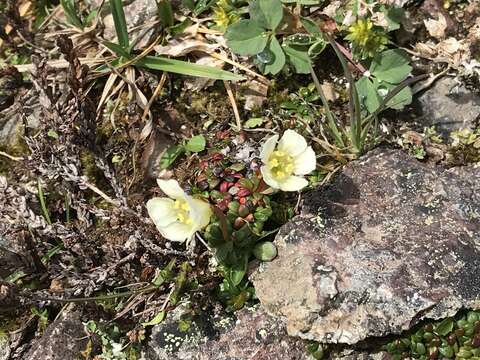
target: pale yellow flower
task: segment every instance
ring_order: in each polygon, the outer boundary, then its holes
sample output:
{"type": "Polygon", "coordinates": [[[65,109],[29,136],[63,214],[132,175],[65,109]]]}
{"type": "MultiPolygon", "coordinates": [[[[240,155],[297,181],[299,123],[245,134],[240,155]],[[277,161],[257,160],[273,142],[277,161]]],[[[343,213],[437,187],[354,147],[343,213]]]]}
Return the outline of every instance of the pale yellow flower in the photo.
{"type": "Polygon", "coordinates": [[[266,140],[261,149],[260,158],[264,164],[261,168],[261,172],[265,183],[275,189],[279,189],[283,191],[298,191],[308,185],[308,181],[302,176],[308,174],[316,168],[316,156],[313,150],[307,143],[303,136],[292,130],[287,130],[279,141],[279,135],[274,135],[266,140]]]}
{"type": "Polygon", "coordinates": [[[169,198],[161,198],[157,197],[149,200],[146,205],[149,215],[155,224],[160,233],[168,240],[182,242],[192,239],[195,233],[205,227],[209,224],[212,211],[209,204],[201,200],[193,198],[185,193],[181,188],[176,180],[163,180],[159,179],[157,182],[161,189],[169,198]]]}

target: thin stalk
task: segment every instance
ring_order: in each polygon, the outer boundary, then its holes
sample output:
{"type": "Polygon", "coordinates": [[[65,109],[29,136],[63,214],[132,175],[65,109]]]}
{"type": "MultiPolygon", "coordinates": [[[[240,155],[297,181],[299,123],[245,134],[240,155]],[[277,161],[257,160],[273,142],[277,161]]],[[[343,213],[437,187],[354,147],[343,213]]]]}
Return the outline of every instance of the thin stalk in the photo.
{"type": "Polygon", "coordinates": [[[45,198],[43,191],[43,189],[40,182],[40,179],[37,179],[38,197],[40,202],[42,213],[48,225],[50,225],[52,224],[49,212],[46,205],[45,198]]]}
{"type": "Polygon", "coordinates": [[[322,102],[325,109],[326,115],[328,122],[329,127],[333,134],[337,142],[341,147],[345,147],[342,137],[341,133],[337,127],[336,122],[325,95],[321,87],[321,85],[314,71],[312,66],[310,66],[310,72],[313,80],[322,102]]]}
{"type": "Polygon", "coordinates": [[[356,90],[355,85],[352,74],[348,67],[348,65],[343,54],[338,47],[336,43],[330,35],[326,34],[328,40],[335,52],[341,64],[348,82],[349,84],[349,101],[350,123],[350,131],[351,135],[350,137],[355,151],[360,152],[363,150],[363,145],[361,142],[361,122],[362,124],[361,115],[361,110],[359,98],[356,90]]]}
{"type": "Polygon", "coordinates": [[[69,224],[70,222],[71,217],[70,216],[70,199],[68,193],[66,193],[65,196],[65,201],[66,219],[66,223],[69,224]]]}

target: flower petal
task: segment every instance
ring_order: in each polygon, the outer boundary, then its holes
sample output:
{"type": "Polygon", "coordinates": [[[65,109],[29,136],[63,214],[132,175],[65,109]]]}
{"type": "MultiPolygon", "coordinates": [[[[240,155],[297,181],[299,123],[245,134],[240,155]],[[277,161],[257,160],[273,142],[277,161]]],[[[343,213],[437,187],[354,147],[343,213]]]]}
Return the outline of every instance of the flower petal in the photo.
{"type": "Polygon", "coordinates": [[[193,222],[196,231],[200,230],[207,226],[210,222],[210,219],[212,215],[212,211],[210,205],[204,201],[200,200],[201,199],[196,199],[189,197],[187,201],[189,202],[190,208],[190,216],[193,222]]]}
{"type": "Polygon", "coordinates": [[[195,232],[191,226],[180,222],[175,222],[165,227],[159,228],[159,230],[163,237],[171,241],[183,242],[187,240],[192,237],[195,232]]]}
{"type": "Polygon", "coordinates": [[[266,184],[275,189],[279,189],[280,187],[279,182],[275,179],[274,179],[272,174],[270,170],[267,166],[261,166],[260,170],[262,174],[263,179],[266,184]]]}
{"type": "Polygon", "coordinates": [[[285,152],[293,157],[297,156],[303,152],[304,152],[307,147],[307,143],[304,137],[294,131],[289,129],[285,131],[282,137],[279,141],[278,146],[278,150],[285,152]]]}
{"type": "Polygon", "coordinates": [[[269,137],[262,146],[260,154],[260,157],[263,163],[267,163],[268,159],[272,153],[275,149],[279,136],[280,135],[274,135],[270,137],[269,137]]]}
{"type": "Polygon", "coordinates": [[[151,199],[146,203],[146,207],[149,215],[157,227],[161,226],[160,227],[168,225],[176,220],[176,212],[173,207],[174,205],[174,201],[168,198],[161,198],[157,197],[151,199]]]}
{"type": "Polygon", "coordinates": [[[316,155],[312,148],[313,147],[308,146],[305,151],[294,158],[294,175],[304,175],[308,174],[313,171],[316,167],[316,155]]]}
{"type": "Polygon", "coordinates": [[[302,189],[308,185],[308,181],[302,177],[296,176],[291,176],[280,182],[279,181],[280,189],[283,191],[298,191],[302,189]]]}
{"type": "Polygon", "coordinates": [[[185,193],[176,180],[169,180],[157,179],[157,182],[159,186],[164,193],[171,198],[176,199],[182,199],[185,197],[185,193]]]}

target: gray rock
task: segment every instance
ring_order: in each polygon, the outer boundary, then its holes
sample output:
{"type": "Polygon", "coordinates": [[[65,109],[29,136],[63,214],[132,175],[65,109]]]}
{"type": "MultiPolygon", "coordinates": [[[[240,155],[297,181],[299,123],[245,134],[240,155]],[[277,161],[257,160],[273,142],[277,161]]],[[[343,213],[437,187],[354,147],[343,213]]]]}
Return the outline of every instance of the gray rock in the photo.
{"type": "Polygon", "coordinates": [[[303,340],[288,337],[282,322],[268,315],[258,307],[241,309],[234,317],[218,316],[204,316],[194,318],[190,328],[183,332],[178,329],[178,322],[181,316],[181,310],[176,309],[167,320],[163,323],[154,327],[152,331],[152,336],[144,357],[151,360],[246,360],[250,359],[261,360],[276,360],[280,359],[297,360],[305,360],[309,358],[303,340]]]}
{"type": "Polygon", "coordinates": [[[23,358],[26,360],[77,360],[81,351],[85,350],[87,344],[88,338],[78,312],[66,312],[61,315],[61,317],[48,326],[43,336],[33,344],[27,355],[23,358]]]}
{"type": "Polygon", "coordinates": [[[439,80],[429,89],[422,94],[418,99],[418,109],[420,113],[419,121],[426,126],[430,126],[435,125],[440,132],[446,134],[454,130],[465,128],[472,128],[475,124],[475,122],[480,120],[480,95],[471,92],[453,78],[446,77],[439,80]]]}
{"type": "Polygon", "coordinates": [[[343,173],[326,189],[312,192],[306,196],[304,212],[282,228],[275,240],[280,254],[274,261],[262,264],[252,277],[256,293],[266,310],[287,321],[287,332],[291,335],[326,343],[355,344],[363,339],[401,333],[425,318],[438,319],[453,315],[463,307],[480,308],[480,176],[480,166],[474,166],[444,170],[421,163],[399,150],[377,149],[345,167],[343,173]]]}

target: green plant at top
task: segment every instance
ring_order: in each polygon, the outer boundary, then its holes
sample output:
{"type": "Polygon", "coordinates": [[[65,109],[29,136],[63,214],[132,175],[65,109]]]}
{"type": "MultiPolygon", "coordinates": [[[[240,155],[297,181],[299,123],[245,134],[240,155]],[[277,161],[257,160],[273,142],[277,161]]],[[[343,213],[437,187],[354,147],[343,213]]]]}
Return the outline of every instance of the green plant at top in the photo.
{"type": "MultiPolygon", "coordinates": [[[[337,146],[341,148],[350,148],[351,153],[358,154],[364,153],[367,143],[367,139],[370,135],[374,141],[377,135],[378,114],[386,108],[394,108],[401,103],[409,103],[404,99],[412,96],[408,85],[422,77],[406,79],[411,69],[408,63],[408,59],[398,50],[387,50],[371,63],[371,77],[376,76],[378,86],[384,86],[385,92],[380,95],[378,87],[362,87],[366,81],[362,78],[355,84],[353,74],[348,65],[347,60],[336,42],[330,34],[325,35],[341,63],[344,73],[349,85],[348,89],[349,99],[349,126],[340,130],[338,126],[338,121],[330,109],[329,104],[322,90],[321,85],[312,67],[311,74],[325,109],[328,127],[331,131],[337,146]],[[368,106],[372,102],[375,101],[374,106],[368,106]]],[[[371,84],[368,79],[367,85],[371,84]]]]}
{"type": "MultiPolygon", "coordinates": [[[[407,79],[412,69],[410,65],[410,60],[405,51],[398,49],[392,49],[381,52],[374,57],[370,64],[369,70],[354,84],[359,95],[361,104],[366,111],[371,114],[378,110],[386,96],[400,84],[407,79]]],[[[412,102],[412,92],[410,87],[406,86],[386,103],[386,107],[394,109],[401,109],[412,102]]]]}
{"type": "MultiPolygon", "coordinates": [[[[240,76],[214,67],[205,66],[159,56],[152,56],[136,57],[132,52],[132,45],[129,40],[125,16],[122,3],[122,0],[110,0],[110,5],[113,17],[118,40],[118,43],[104,41],[104,45],[119,57],[111,63],[115,66],[121,66],[126,63],[130,63],[135,66],[192,76],[203,77],[222,80],[239,80],[244,79],[240,76]]],[[[162,21],[170,23],[169,17],[162,19],[162,21]]]]}
{"type": "MultiPolygon", "coordinates": [[[[284,9],[281,0],[253,0],[249,6],[249,12],[250,18],[241,20],[229,26],[224,34],[228,45],[238,55],[254,56],[254,62],[264,74],[278,74],[288,62],[297,73],[309,74],[311,59],[317,56],[324,50],[326,43],[318,30],[311,34],[294,34],[283,36],[281,45],[277,37],[284,15],[284,9]]],[[[302,22],[310,22],[312,29],[317,28],[315,24],[309,20],[302,18],[302,22]]]]}
{"type": "Polygon", "coordinates": [[[359,19],[348,28],[348,35],[344,38],[352,43],[352,50],[354,55],[361,59],[364,59],[373,57],[385,48],[389,41],[388,37],[382,27],[374,25],[370,19],[359,19]]]}

